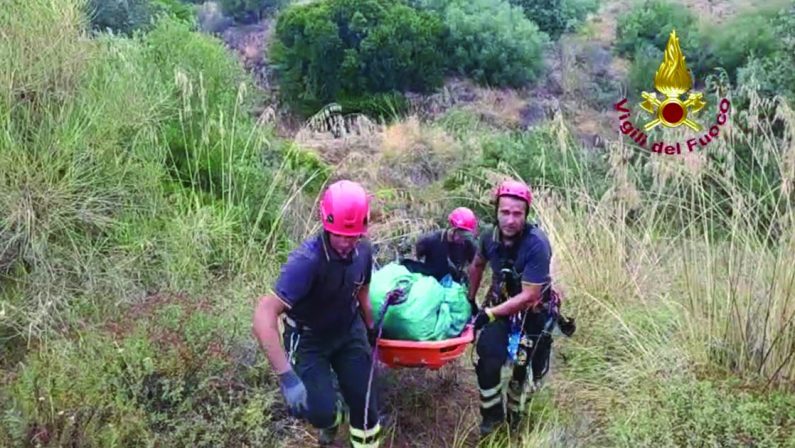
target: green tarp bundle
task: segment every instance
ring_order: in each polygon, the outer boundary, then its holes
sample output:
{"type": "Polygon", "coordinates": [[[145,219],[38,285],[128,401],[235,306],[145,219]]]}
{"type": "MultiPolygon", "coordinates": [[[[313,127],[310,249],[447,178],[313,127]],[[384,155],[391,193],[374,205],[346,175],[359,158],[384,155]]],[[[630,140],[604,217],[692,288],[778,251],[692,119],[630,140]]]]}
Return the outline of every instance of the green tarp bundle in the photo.
{"type": "Polygon", "coordinates": [[[393,262],[374,272],[370,286],[370,295],[374,317],[378,319],[388,292],[401,287],[408,291],[404,303],[389,306],[384,319],[382,337],[389,339],[420,341],[435,341],[453,338],[461,334],[471,314],[471,308],[466,296],[466,289],[460,284],[452,281],[449,277],[444,277],[442,284],[433,277],[411,272],[403,265],[393,262]]]}

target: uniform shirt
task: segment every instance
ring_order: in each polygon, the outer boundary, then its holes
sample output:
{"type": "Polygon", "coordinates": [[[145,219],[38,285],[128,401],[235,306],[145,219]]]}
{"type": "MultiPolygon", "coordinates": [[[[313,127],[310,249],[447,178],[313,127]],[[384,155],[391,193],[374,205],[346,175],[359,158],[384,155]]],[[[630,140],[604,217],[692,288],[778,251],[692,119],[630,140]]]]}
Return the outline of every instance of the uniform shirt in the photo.
{"type": "Polygon", "coordinates": [[[309,238],[289,254],[287,262],[283,266],[274,287],[274,292],[288,307],[287,316],[316,333],[331,333],[347,330],[356,316],[358,305],[357,295],[362,287],[370,283],[372,271],[372,247],[370,241],[363,238],[347,258],[342,258],[330,245],[325,233],[321,231],[319,235],[309,238]]]}
{"type": "Polygon", "coordinates": [[[451,272],[448,258],[457,269],[462,269],[473,260],[477,249],[472,241],[466,240],[459,244],[448,241],[446,230],[439,230],[422,235],[416,245],[417,258],[425,257],[424,263],[427,270],[427,274],[433,276],[438,280],[440,280],[449,273],[453,274],[454,280],[459,281],[457,273],[451,272]]]}
{"type": "Polygon", "coordinates": [[[487,261],[492,270],[492,282],[487,299],[491,304],[498,304],[517,294],[521,291],[521,284],[538,284],[543,285],[542,292],[545,298],[551,283],[550,267],[552,251],[547,235],[537,224],[527,223],[518,240],[510,247],[506,246],[501,240],[501,234],[497,226],[483,232],[480,239],[478,250],[479,256],[487,261]],[[508,288],[508,298],[501,294],[501,271],[504,267],[510,269],[514,282],[508,288]]]}

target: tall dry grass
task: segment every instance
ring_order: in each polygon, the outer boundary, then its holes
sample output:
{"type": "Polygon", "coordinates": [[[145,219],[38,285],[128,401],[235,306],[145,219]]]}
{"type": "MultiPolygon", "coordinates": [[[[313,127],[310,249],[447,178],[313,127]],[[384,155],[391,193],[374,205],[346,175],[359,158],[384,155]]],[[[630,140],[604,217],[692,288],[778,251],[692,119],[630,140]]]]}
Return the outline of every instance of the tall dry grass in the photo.
{"type": "MultiPolygon", "coordinates": [[[[678,157],[652,155],[620,141],[609,143],[609,184],[604,194],[595,195],[585,165],[576,167],[561,185],[537,190],[534,212],[552,239],[554,276],[566,295],[565,312],[577,317],[579,326],[573,339],[558,338],[549,394],[538,396],[538,416],[510,446],[673,446],[715,444],[727,446],[749,441],[762,446],[780,446],[795,437],[787,423],[787,393],[795,376],[795,275],[793,195],[795,144],[795,115],[783,100],[759,98],[753,91],[738,89],[751,106],[731,116],[733,125],[709,151],[678,157]]],[[[506,175],[522,177],[515,167],[500,165],[496,171],[484,170],[462,174],[463,190],[472,192],[476,202],[487,203],[492,183],[506,175]]],[[[547,151],[577,151],[563,137],[547,151]]],[[[543,179],[524,178],[533,186],[543,179]]]]}
{"type": "MultiPolygon", "coordinates": [[[[795,119],[785,102],[779,102],[774,119],[751,120],[752,127],[742,130],[735,127],[730,140],[723,140],[712,150],[725,156],[733,155],[734,148],[750,151],[754,159],[777,171],[777,176],[734,177],[736,158],[727,156],[717,163],[700,155],[682,159],[650,156],[643,163],[655,179],[649,188],[642,185],[621,153],[629,149],[620,143],[612,145],[613,186],[604,198],[588,198],[581,194],[556,194],[538,204],[540,215],[552,233],[564,280],[575,295],[584,294],[583,306],[600,308],[616,318],[619,328],[622,307],[664,307],[677,314],[678,331],[659,334],[666,339],[679,338],[692,363],[718,365],[742,375],[761,375],[765,380],[783,382],[793,379],[795,365],[792,360],[795,310],[790,296],[795,292],[795,257],[792,253],[794,232],[792,192],[795,119]],[[750,183],[766,182],[767,195],[779,197],[773,217],[750,183]],[[731,203],[714,202],[714,184],[721,185],[731,203]],[[717,233],[716,229],[729,229],[730,233],[717,233]],[[780,180],[772,185],[771,178],[780,180]]],[[[760,116],[772,104],[752,103],[748,116],[760,116]]],[[[642,339],[634,339],[635,348],[654,357],[642,339]]]]}
{"type": "Polygon", "coordinates": [[[562,376],[556,376],[557,404],[583,414],[574,420],[611,422],[610,431],[602,427],[578,439],[579,443],[635,446],[642,445],[671,446],[717,440],[735,444],[747,430],[747,437],[764,445],[781,443],[789,432],[742,428],[744,419],[773,429],[777,424],[772,404],[763,418],[735,407],[721,424],[702,416],[683,415],[679,404],[659,400],[666,396],[702,392],[698,385],[711,378],[743,383],[755,390],[788,390],[795,376],[795,266],[792,192],[795,120],[786,103],[761,100],[750,91],[752,107],[743,113],[751,126],[735,129],[711,153],[682,158],[649,155],[640,162],[641,171],[652,174],[652,184],[643,184],[636,165],[627,162],[633,149],[620,142],[611,144],[612,186],[606,195],[597,199],[578,189],[541,191],[536,207],[540,218],[551,236],[558,278],[569,299],[565,309],[579,318],[580,330],[573,340],[563,340],[561,350],[569,355],[562,376]],[[761,166],[751,177],[740,175],[741,159],[766,162],[768,176],[761,176],[761,166]],[[758,192],[761,182],[770,197],[777,197],[773,213],[758,192]],[[692,433],[664,425],[693,425],[697,418],[705,418],[692,433]],[[635,438],[652,433],[665,436],[655,442],[635,438]],[[639,419],[635,426],[620,419],[634,416],[639,419]],[[642,420],[658,412],[657,423],[642,420]],[[723,195],[716,195],[714,185],[720,185],[723,195]]]}
{"type": "Polygon", "coordinates": [[[86,32],[83,0],[59,2],[13,2],[0,12],[0,55],[5,62],[0,69],[0,276],[0,328],[4,336],[23,335],[30,340],[74,327],[75,314],[100,318],[123,304],[136,303],[158,289],[200,292],[221,278],[229,280],[247,272],[265,272],[282,252],[287,209],[304,188],[319,176],[318,171],[299,173],[292,165],[299,148],[279,146],[266,126],[257,126],[246,107],[251,84],[217,86],[219,80],[241,79],[243,71],[219,43],[167,21],[155,27],[151,35],[132,39],[104,36],[90,39],[86,32]],[[162,55],[169,45],[183,49],[200,60],[183,60],[184,55],[162,55]],[[218,62],[218,66],[204,67],[208,60],[218,62]],[[173,65],[174,71],[161,69],[173,65]]]}

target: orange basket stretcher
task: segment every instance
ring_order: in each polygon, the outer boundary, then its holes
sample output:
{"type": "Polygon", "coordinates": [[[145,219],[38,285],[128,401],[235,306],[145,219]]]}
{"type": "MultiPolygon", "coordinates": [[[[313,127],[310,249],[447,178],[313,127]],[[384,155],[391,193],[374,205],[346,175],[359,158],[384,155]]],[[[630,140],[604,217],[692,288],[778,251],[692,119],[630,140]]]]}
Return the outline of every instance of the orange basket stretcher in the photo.
{"type": "Polygon", "coordinates": [[[436,370],[463,355],[467,347],[474,339],[474,332],[472,324],[468,324],[460,336],[450,339],[439,341],[414,341],[383,339],[378,339],[378,354],[379,360],[391,368],[425,368],[436,370]]]}

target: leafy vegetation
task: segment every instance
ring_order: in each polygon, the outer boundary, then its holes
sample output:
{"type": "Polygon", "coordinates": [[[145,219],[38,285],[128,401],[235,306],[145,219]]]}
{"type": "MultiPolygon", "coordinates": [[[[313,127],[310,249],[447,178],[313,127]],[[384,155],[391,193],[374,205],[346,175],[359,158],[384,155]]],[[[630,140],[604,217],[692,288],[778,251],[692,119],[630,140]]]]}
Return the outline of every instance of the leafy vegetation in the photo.
{"type": "Polygon", "coordinates": [[[223,12],[227,15],[231,16],[236,20],[242,23],[247,23],[261,20],[267,14],[272,13],[287,5],[290,1],[286,0],[220,0],[220,4],[223,12]]]}
{"type": "Polygon", "coordinates": [[[688,65],[697,81],[702,80],[714,68],[712,64],[714,60],[710,45],[706,45],[706,41],[700,29],[695,14],[686,6],[673,1],[663,0],[644,0],[635,4],[633,8],[619,17],[617,27],[617,36],[616,49],[619,55],[630,56],[648,53],[647,47],[651,46],[662,52],[667,44],[671,31],[675,30],[688,65]]]}
{"type": "MultiPolygon", "coordinates": [[[[312,120],[286,141],[253,113],[263,98],[244,69],[216,38],[195,32],[192,24],[172,14],[157,15],[145,26],[122,20],[113,35],[91,32],[84,1],[12,1],[0,18],[0,178],[0,446],[311,446],[316,442],[306,426],[286,416],[276,383],[250,333],[251,303],[267,289],[287,251],[316,227],[316,197],[328,179],[346,177],[362,181],[374,195],[372,238],[384,262],[421,231],[443,225],[451,206],[472,206],[484,224],[493,221],[492,185],[507,175],[524,179],[535,189],[532,216],[547,230],[553,245],[555,280],[565,293],[564,311],[578,319],[574,339],[557,338],[549,383],[528,405],[532,416],[516,435],[501,431],[479,446],[795,446],[793,300],[795,232],[792,161],[795,9],[729,19],[745,27],[771,25],[760,33],[737,32],[735,46],[725,33],[709,34],[706,56],[720,60],[730,76],[706,78],[707,116],[714,117],[719,95],[732,97],[732,130],[708,149],[674,159],[654,156],[611,138],[604,150],[581,148],[564,113],[526,126],[520,117],[532,99],[501,89],[469,86],[427,98],[428,116],[401,117],[382,127],[364,119],[331,136],[312,120]]],[[[457,72],[496,86],[529,83],[540,75],[544,33],[509,4],[442,0],[404,3],[378,1],[324,0],[288,7],[279,18],[277,58],[286,89],[307,110],[335,100],[346,110],[393,118],[419,111],[402,90],[437,85],[453,60],[457,72]],[[489,66],[509,55],[530,65],[489,66]],[[402,76],[385,76],[391,66],[402,76]]],[[[386,446],[464,446],[474,440],[479,415],[468,391],[475,379],[455,363],[441,372],[387,371],[387,407],[399,417],[388,431],[386,446]]],[[[656,1],[620,20],[619,41],[633,61],[629,81],[649,90],[648,73],[659,61],[669,30],[649,33],[644,23],[694,25],[690,17],[656,1]]]]}
{"type": "Polygon", "coordinates": [[[449,64],[452,69],[481,83],[490,85],[519,87],[537,79],[544,68],[543,50],[549,38],[539,30],[537,25],[523,16],[520,9],[511,5],[506,1],[474,0],[451,2],[444,11],[445,24],[448,30],[449,64]]]}
{"type": "Polygon", "coordinates": [[[795,105],[795,75],[793,69],[795,65],[795,6],[781,9],[776,17],[771,20],[771,25],[766,27],[775,38],[773,51],[768,54],[759,53],[750,55],[747,64],[738,70],[738,83],[752,87],[758,90],[766,97],[781,96],[789,99],[790,103],[795,105]]]}
{"type": "Polygon", "coordinates": [[[594,0],[545,0],[541,1],[533,0],[511,0],[511,3],[522,7],[527,17],[535,23],[539,28],[553,39],[558,39],[562,33],[571,31],[586,18],[588,14],[596,11],[598,6],[598,2],[594,0]]]}
{"type": "Polygon", "coordinates": [[[379,0],[329,0],[290,7],[280,16],[275,32],[276,38],[271,52],[282,95],[302,114],[311,114],[340,97],[353,98],[408,90],[426,92],[441,85],[444,63],[436,54],[442,34],[441,22],[433,15],[412,9],[404,4],[379,0]]]}
{"type": "Polygon", "coordinates": [[[448,73],[464,75],[482,84],[506,87],[520,87],[538,79],[545,67],[543,53],[549,39],[533,22],[524,17],[520,9],[503,0],[413,2],[409,4],[369,0],[352,4],[346,0],[325,0],[291,7],[280,16],[271,55],[283,97],[302,115],[312,114],[328,103],[336,101],[351,112],[366,112],[382,118],[385,110],[400,112],[403,92],[427,93],[441,86],[443,76],[448,73]]]}
{"type": "Polygon", "coordinates": [[[788,34],[787,24],[789,8],[772,3],[759,9],[750,10],[734,16],[724,23],[711,23],[699,24],[694,13],[685,6],[663,0],[645,0],[619,18],[617,50],[619,54],[629,57],[640,66],[632,68],[637,71],[648,70],[649,62],[655,58],[660,61],[671,30],[675,28],[688,65],[700,86],[709,75],[716,75],[717,70],[724,70],[732,82],[737,81],[739,71],[752,59],[757,62],[780,55],[786,61],[784,54],[788,34]]]}
{"type": "Polygon", "coordinates": [[[98,31],[112,31],[116,33],[130,34],[136,30],[147,30],[159,15],[166,15],[188,23],[194,23],[194,9],[180,0],[88,0],[86,4],[87,10],[87,15],[90,19],[91,26],[98,31]]]}

